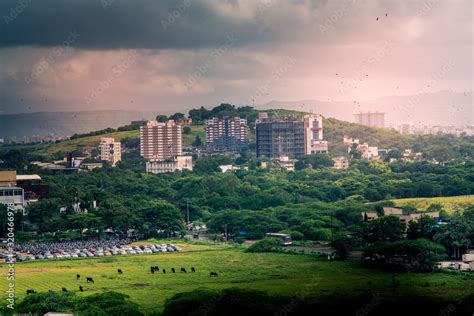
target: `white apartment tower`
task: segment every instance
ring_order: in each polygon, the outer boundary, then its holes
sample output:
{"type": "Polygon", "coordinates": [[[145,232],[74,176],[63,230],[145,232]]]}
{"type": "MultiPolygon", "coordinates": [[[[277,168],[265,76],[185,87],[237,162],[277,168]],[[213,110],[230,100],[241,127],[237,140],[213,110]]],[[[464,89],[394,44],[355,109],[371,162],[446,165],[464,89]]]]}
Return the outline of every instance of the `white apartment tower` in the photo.
{"type": "Polygon", "coordinates": [[[182,156],[182,139],[181,126],[177,125],[173,120],[169,120],[165,123],[154,121],[149,121],[147,124],[140,127],[140,149],[141,155],[146,159],[167,160],[177,156],[182,156]]]}
{"type": "Polygon", "coordinates": [[[318,153],[328,153],[328,142],[323,140],[323,119],[321,115],[317,114],[318,115],[312,114],[310,115],[305,115],[303,121],[304,125],[305,145],[305,153],[306,155],[318,153]]]}
{"type": "Polygon", "coordinates": [[[101,143],[100,141],[99,147],[100,159],[105,161],[109,161],[114,167],[120,160],[121,162],[121,144],[120,142],[116,142],[114,138],[101,138],[101,143]]]}

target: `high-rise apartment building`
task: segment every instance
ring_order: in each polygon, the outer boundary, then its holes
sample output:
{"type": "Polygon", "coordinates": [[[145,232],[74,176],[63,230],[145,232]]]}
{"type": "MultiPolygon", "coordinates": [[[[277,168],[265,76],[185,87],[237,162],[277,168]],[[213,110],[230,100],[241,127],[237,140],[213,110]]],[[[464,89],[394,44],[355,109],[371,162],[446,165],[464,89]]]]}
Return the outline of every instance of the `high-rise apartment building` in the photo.
{"type": "Polygon", "coordinates": [[[240,151],[246,149],[248,146],[248,129],[247,120],[237,117],[229,118],[212,118],[207,120],[205,130],[206,147],[216,150],[229,151],[240,151]]]}
{"type": "Polygon", "coordinates": [[[268,120],[257,123],[256,127],[257,149],[257,157],[263,157],[276,158],[286,156],[293,158],[297,158],[306,155],[323,152],[327,152],[327,142],[323,140],[323,132],[322,117],[319,115],[307,115],[301,120],[268,120]]]}
{"type": "Polygon", "coordinates": [[[101,138],[101,141],[99,145],[99,149],[100,159],[105,161],[109,161],[114,167],[120,160],[121,162],[121,144],[120,142],[116,142],[114,138],[101,138]]]}
{"type": "Polygon", "coordinates": [[[177,125],[173,120],[170,120],[165,123],[154,121],[147,122],[147,124],[140,127],[140,149],[141,155],[146,159],[166,160],[178,156],[182,156],[182,141],[181,126],[177,125]]]}
{"type": "Polygon", "coordinates": [[[376,112],[372,112],[368,111],[370,112],[354,114],[355,120],[355,122],[359,124],[373,127],[384,128],[385,126],[384,120],[385,114],[386,113],[376,112]]]}

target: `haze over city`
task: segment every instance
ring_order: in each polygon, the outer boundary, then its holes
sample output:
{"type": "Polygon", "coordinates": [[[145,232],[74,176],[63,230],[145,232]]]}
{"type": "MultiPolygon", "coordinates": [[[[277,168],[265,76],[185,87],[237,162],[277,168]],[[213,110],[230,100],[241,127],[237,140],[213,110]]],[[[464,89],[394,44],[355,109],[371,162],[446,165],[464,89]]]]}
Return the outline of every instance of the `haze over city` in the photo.
{"type": "Polygon", "coordinates": [[[263,109],[269,101],[273,105],[289,101],[292,108],[324,113],[325,106],[334,109],[334,104],[341,105],[327,115],[348,119],[354,113],[364,110],[381,110],[387,112],[387,121],[399,120],[395,115],[408,108],[415,108],[422,113],[426,111],[440,112],[430,123],[436,123],[448,114],[450,124],[472,124],[472,61],[472,2],[467,0],[379,1],[344,0],[338,1],[190,1],[124,1],[116,0],[52,1],[25,1],[7,0],[0,3],[3,21],[0,31],[1,93],[0,114],[49,111],[120,110],[160,111],[165,113],[184,112],[194,107],[209,107],[225,102],[237,105],[252,105],[263,109]],[[299,100],[319,100],[315,104],[299,100]]]}

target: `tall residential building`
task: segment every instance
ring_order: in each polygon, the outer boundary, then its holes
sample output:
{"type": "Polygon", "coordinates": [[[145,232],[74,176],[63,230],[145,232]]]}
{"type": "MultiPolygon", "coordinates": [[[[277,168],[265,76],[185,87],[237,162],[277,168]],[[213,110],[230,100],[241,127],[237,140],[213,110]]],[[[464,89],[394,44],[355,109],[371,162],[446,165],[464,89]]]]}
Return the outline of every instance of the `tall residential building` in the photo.
{"type": "Polygon", "coordinates": [[[256,142],[257,156],[260,157],[277,158],[283,156],[287,156],[291,158],[296,158],[305,155],[305,140],[304,125],[302,121],[266,121],[256,124],[256,142]]]}
{"type": "Polygon", "coordinates": [[[212,118],[207,120],[205,130],[206,147],[216,150],[231,151],[235,151],[237,152],[246,149],[249,141],[248,136],[248,129],[247,120],[236,117],[230,118],[224,117],[226,118],[212,118]]]}
{"type": "Polygon", "coordinates": [[[303,120],[304,124],[305,132],[305,154],[326,153],[328,152],[328,145],[327,141],[323,140],[323,120],[321,115],[305,115],[303,120]]]}
{"type": "Polygon", "coordinates": [[[307,115],[301,120],[293,120],[263,121],[256,124],[257,152],[257,157],[279,158],[277,157],[287,156],[291,158],[297,158],[306,155],[323,152],[327,152],[327,142],[323,140],[323,134],[322,117],[319,115],[307,115]]]}
{"type": "Polygon", "coordinates": [[[149,121],[147,124],[140,127],[140,151],[142,156],[146,159],[166,160],[178,156],[182,156],[182,141],[181,126],[177,125],[173,120],[170,120],[165,123],[154,121],[149,121]]]}
{"type": "Polygon", "coordinates": [[[385,126],[384,120],[385,114],[386,113],[376,112],[372,112],[368,111],[370,112],[354,114],[355,120],[355,122],[359,124],[373,127],[384,128],[385,126]]]}
{"type": "Polygon", "coordinates": [[[105,161],[109,161],[114,167],[120,160],[121,162],[121,144],[120,142],[116,142],[114,138],[101,138],[101,143],[100,141],[99,147],[100,159],[105,161]]]}

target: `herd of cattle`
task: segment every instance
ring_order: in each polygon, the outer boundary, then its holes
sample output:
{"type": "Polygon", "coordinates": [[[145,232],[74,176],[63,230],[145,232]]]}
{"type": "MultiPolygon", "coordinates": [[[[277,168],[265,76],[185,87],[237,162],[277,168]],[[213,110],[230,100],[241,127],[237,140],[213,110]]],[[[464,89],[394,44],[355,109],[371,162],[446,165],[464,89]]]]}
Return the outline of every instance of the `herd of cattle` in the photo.
{"type": "Polygon", "coordinates": [[[99,241],[78,241],[62,242],[40,243],[27,243],[15,245],[15,257],[17,261],[26,261],[50,259],[98,257],[124,255],[149,254],[164,252],[174,252],[182,250],[174,244],[156,244],[135,246],[129,245],[132,241],[131,239],[108,239],[99,241]]]}
{"type": "MultiPolygon", "coordinates": [[[[155,274],[155,272],[159,272],[160,270],[161,269],[157,266],[151,266],[150,269],[151,274],[155,274]]],[[[90,277],[86,277],[86,283],[90,283],[95,284],[94,278],[90,277]]],[[[33,289],[28,289],[26,292],[27,295],[36,293],[37,292],[33,289]]],[[[213,271],[210,272],[210,277],[218,277],[218,273],[213,271]]],[[[80,292],[84,292],[85,288],[81,283],[78,287],[80,292]]],[[[125,274],[123,270],[119,268],[118,270],[117,268],[117,272],[120,276],[121,275],[125,274]]],[[[82,279],[80,274],[76,274],[76,281],[81,281],[82,279]]],[[[181,274],[182,273],[187,273],[187,272],[186,268],[182,267],[180,269],[181,274]]],[[[173,267],[168,271],[171,271],[171,273],[175,273],[178,271],[173,267]]],[[[190,271],[195,274],[196,270],[195,267],[191,267],[190,271]]],[[[62,287],[61,291],[66,292],[68,292],[68,289],[66,287],[62,287]]],[[[167,269],[163,268],[161,270],[163,274],[166,274],[166,270],[167,269]]]]}

